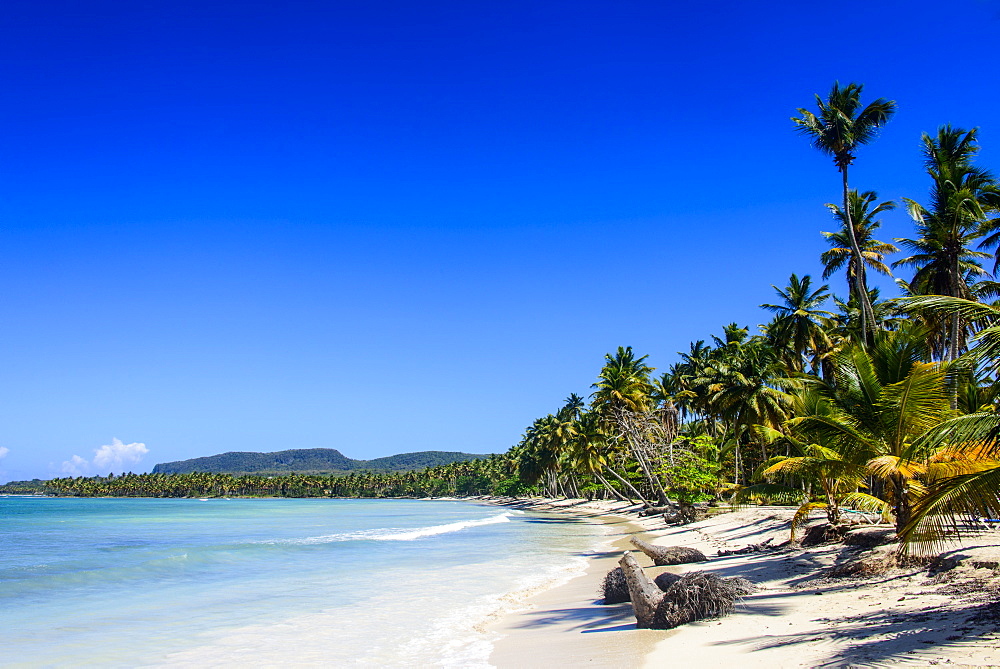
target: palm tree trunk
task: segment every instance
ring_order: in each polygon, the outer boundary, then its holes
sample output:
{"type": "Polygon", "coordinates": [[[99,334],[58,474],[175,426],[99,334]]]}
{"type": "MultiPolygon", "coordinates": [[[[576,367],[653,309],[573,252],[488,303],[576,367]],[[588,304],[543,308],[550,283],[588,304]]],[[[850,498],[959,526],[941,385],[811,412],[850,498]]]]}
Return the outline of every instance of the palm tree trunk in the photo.
{"type": "Polygon", "coordinates": [[[843,204],[843,210],[851,248],[852,262],[854,266],[853,279],[854,287],[861,311],[862,344],[868,346],[868,332],[869,324],[874,325],[874,315],[863,272],[863,257],[857,241],[850,209],[848,179],[848,168],[845,164],[839,166],[842,174],[843,204]]]}
{"type": "Polygon", "coordinates": [[[629,482],[607,465],[604,465],[605,470],[632,492],[639,500],[645,504],[649,504],[649,501],[629,482]]]}
{"type": "Polygon", "coordinates": [[[594,475],[611,494],[614,497],[622,501],[627,501],[631,503],[635,503],[631,499],[624,496],[620,493],[599,473],[595,471],[594,475]]]}
{"type": "Polygon", "coordinates": [[[951,317],[951,327],[949,353],[948,357],[949,361],[954,361],[959,357],[961,345],[960,339],[962,328],[961,318],[956,314],[951,317]]]}
{"type": "Polygon", "coordinates": [[[906,483],[902,476],[895,474],[892,478],[892,483],[895,490],[896,505],[895,509],[896,515],[895,529],[896,527],[897,536],[907,524],[908,525],[912,516],[912,512],[906,483]]]}

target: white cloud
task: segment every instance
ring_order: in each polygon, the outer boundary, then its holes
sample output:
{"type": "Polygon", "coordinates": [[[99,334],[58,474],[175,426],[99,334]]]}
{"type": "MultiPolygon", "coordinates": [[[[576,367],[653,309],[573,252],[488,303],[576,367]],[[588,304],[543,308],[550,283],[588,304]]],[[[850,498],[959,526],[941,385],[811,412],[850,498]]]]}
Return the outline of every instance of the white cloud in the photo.
{"type": "Polygon", "coordinates": [[[71,459],[63,462],[61,468],[62,473],[72,476],[78,476],[85,475],[93,471],[102,474],[108,471],[121,473],[140,462],[143,456],[150,451],[144,444],[136,442],[125,444],[115,437],[110,445],[103,445],[94,451],[95,455],[91,462],[77,455],[73,455],[71,459]]]}
{"type": "Polygon", "coordinates": [[[77,455],[73,455],[71,459],[62,463],[61,470],[62,473],[72,476],[79,476],[84,475],[89,467],[88,461],[77,455]]]}
{"type": "Polygon", "coordinates": [[[8,447],[0,447],[0,459],[4,458],[10,452],[8,447]]]}
{"type": "Polygon", "coordinates": [[[123,472],[128,465],[134,465],[140,462],[143,456],[149,452],[144,443],[137,443],[123,444],[119,439],[114,438],[111,445],[104,445],[95,450],[95,456],[92,463],[100,470],[107,469],[123,472]]]}

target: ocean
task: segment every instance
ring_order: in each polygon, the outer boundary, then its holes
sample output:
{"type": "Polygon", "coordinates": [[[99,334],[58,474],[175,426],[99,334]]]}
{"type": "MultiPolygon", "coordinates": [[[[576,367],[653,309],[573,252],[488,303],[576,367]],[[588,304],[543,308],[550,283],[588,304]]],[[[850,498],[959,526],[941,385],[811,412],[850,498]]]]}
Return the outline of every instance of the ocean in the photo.
{"type": "Polygon", "coordinates": [[[563,515],[558,517],[460,501],[432,500],[230,499],[88,499],[0,496],[0,667],[279,666],[486,667],[493,640],[484,626],[503,613],[522,607],[526,596],[583,572],[587,556],[606,544],[604,527],[563,515]]]}

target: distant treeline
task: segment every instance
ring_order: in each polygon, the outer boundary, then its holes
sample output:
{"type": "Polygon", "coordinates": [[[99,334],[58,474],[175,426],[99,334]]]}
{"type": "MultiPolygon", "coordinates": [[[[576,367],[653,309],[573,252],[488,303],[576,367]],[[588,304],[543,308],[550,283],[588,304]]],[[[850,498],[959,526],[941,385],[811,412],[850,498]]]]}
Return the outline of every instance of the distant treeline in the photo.
{"type": "MultiPolygon", "coordinates": [[[[41,492],[61,495],[87,497],[225,497],[229,496],[264,497],[333,497],[366,498],[492,495],[516,495],[534,491],[535,487],[524,484],[519,477],[516,460],[505,454],[429,467],[420,471],[394,472],[352,472],[345,475],[317,475],[296,473],[273,476],[253,474],[238,475],[202,472],[179,474],[152,473],[99,477],[77,477],[59,478],[43,482],[41,492]]],[[[2,490],[12,485],[0,487],[0,492],[16,492],[2,490]]]]}
{"type": "Polygon", "coordinates": [[[33,494],[52,493],[55,491],[48,486],[48,482],[38,479],[34,479],[29,481],[11,481],[6,484],[0,485],[0,494],[33,494]]]}

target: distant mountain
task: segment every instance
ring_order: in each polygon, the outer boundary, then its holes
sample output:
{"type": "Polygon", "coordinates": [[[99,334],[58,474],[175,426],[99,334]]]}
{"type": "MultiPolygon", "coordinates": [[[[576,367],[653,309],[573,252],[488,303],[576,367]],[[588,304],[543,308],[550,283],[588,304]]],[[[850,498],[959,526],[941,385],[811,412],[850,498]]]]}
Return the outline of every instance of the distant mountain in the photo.
{"type": "Polygon", "coordinates": [[[336,449],[316,448],[312,449],[294,449],[268,453],[248,452],[228,452],[222,454],[179,461],[155,464],[152,473],[180,473],[203,472],[240,474],[249,473],[342,473],[361,470],[396,471],[411,471],[439,465],[488,457],[487,455],[455,452],[431,451],[408,453],[368,460],[357,460],[346,457],[336,449]]]}

